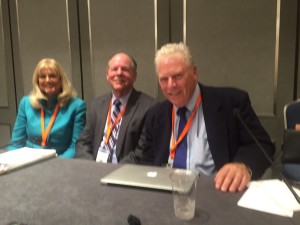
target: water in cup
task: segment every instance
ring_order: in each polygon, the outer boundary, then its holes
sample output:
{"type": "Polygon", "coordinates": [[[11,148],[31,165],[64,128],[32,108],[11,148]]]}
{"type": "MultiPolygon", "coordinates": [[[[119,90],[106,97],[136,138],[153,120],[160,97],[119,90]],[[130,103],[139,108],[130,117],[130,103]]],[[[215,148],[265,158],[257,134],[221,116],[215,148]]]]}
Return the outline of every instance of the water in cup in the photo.
{"type": "Polygon", "coordinates": [[[170,177],[172,181],[172,189],[174,206],[175,216],[180,219],[185,220],[190,220],[194,217],[195,211],[196,188],[197,181],[199,175],[191,171],[187,170],[182,170],[176,169],[170,176],[170,177]]]}
{"type": "Polygon", "coordinates": [[[175,216],[184,220],[189,220],[193,218],[194,217],[195,207],[195,199],[190,199],[185,197],[187,196],[180,196],[180,194],[178,194],[177,197],[174,197],[174,206],[175,216]]]}

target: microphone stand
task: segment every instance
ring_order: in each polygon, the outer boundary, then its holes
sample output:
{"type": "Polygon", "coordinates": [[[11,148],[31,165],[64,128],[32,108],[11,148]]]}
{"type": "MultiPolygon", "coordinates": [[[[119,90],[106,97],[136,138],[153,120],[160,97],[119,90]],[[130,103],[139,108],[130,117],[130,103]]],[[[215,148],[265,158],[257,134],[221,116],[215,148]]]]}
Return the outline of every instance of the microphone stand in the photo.
{"type": "Polygon", "coordinates": [[[263,147],[261,145],[253,134],[251,130],[248,127],[244,121],[241,117],[239,111],[240,110],[234,110],[234,115],[236,115],[239,120],[247,131],[248,133],[252,138],[268,160],[276,171],[280,176],[293,195],[297,202],[300,204],[300,198],[295,191],[289,182],[282,173],[277,167],[271,158],[267,153],[263,147]]]}

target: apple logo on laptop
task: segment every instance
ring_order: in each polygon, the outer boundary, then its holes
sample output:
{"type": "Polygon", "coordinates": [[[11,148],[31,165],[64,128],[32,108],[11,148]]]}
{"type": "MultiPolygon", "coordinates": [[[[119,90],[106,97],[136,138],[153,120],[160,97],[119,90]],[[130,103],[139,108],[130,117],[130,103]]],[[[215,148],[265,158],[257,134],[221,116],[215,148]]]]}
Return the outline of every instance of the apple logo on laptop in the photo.
{"type": "Polygon", "coordinates": [[[151,172],[147,172],[147,177],[152,177],[153,178],[157,176],[157,172],[155,171],[149,171],[151,172]]]}

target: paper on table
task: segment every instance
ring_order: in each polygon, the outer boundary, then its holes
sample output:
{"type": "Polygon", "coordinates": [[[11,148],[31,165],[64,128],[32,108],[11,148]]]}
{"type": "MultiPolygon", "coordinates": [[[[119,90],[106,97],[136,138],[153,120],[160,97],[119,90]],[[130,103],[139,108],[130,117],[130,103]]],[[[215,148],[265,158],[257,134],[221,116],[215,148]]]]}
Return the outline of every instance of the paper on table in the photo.
{"type": "Polygon", "coordinates": [[[0,154],[0,174],[2,174],[14,169],[30,164],[36,162],[40,161],[44,159],[56,157],[56,155],[57,157],[56,150],[52,149],[37,149],[25,147],[19,149],[13,150],[0,154]]]}
{"type": "MultiPolygon", "coordinates": [[[[285,183],[277,179],[273,179],[269,180],[255,181],[250,182],[249,187],[241,198],[238,203],[239,206],[248,208],[256,210],[288,217],[293,217],[293,211],[300,211],[300,204],[296,200],[288,188],[285,183]]],[[[300,194],[300,190],[295,188],[294,189],[299,196],[300,194]]]]}

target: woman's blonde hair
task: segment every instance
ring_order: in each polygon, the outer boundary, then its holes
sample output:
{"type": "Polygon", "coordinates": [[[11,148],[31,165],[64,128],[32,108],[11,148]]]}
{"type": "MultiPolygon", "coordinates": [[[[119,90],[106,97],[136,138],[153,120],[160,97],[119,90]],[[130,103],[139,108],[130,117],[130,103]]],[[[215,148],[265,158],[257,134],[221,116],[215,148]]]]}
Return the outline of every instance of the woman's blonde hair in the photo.
{"type": "Polygon", "coordinates": [[[40,74],[43,69],[48,69],[54,72],[61,79],[62,91],[57,97],[59,103],[61,107],[65,106],[69,100],[77,96],[77,94],[63,68],[55,59],[49,58],[45,58],[41,60],[40,60],[35,69],[33,75],[32,82],[33,88],[30,95],[30,101],[31,105],[35,108],[39,108],[41,107],[40,100],[44,99],[47,100],[47,98],[41,91],[38,84],[38,79],[40,74]]]}

